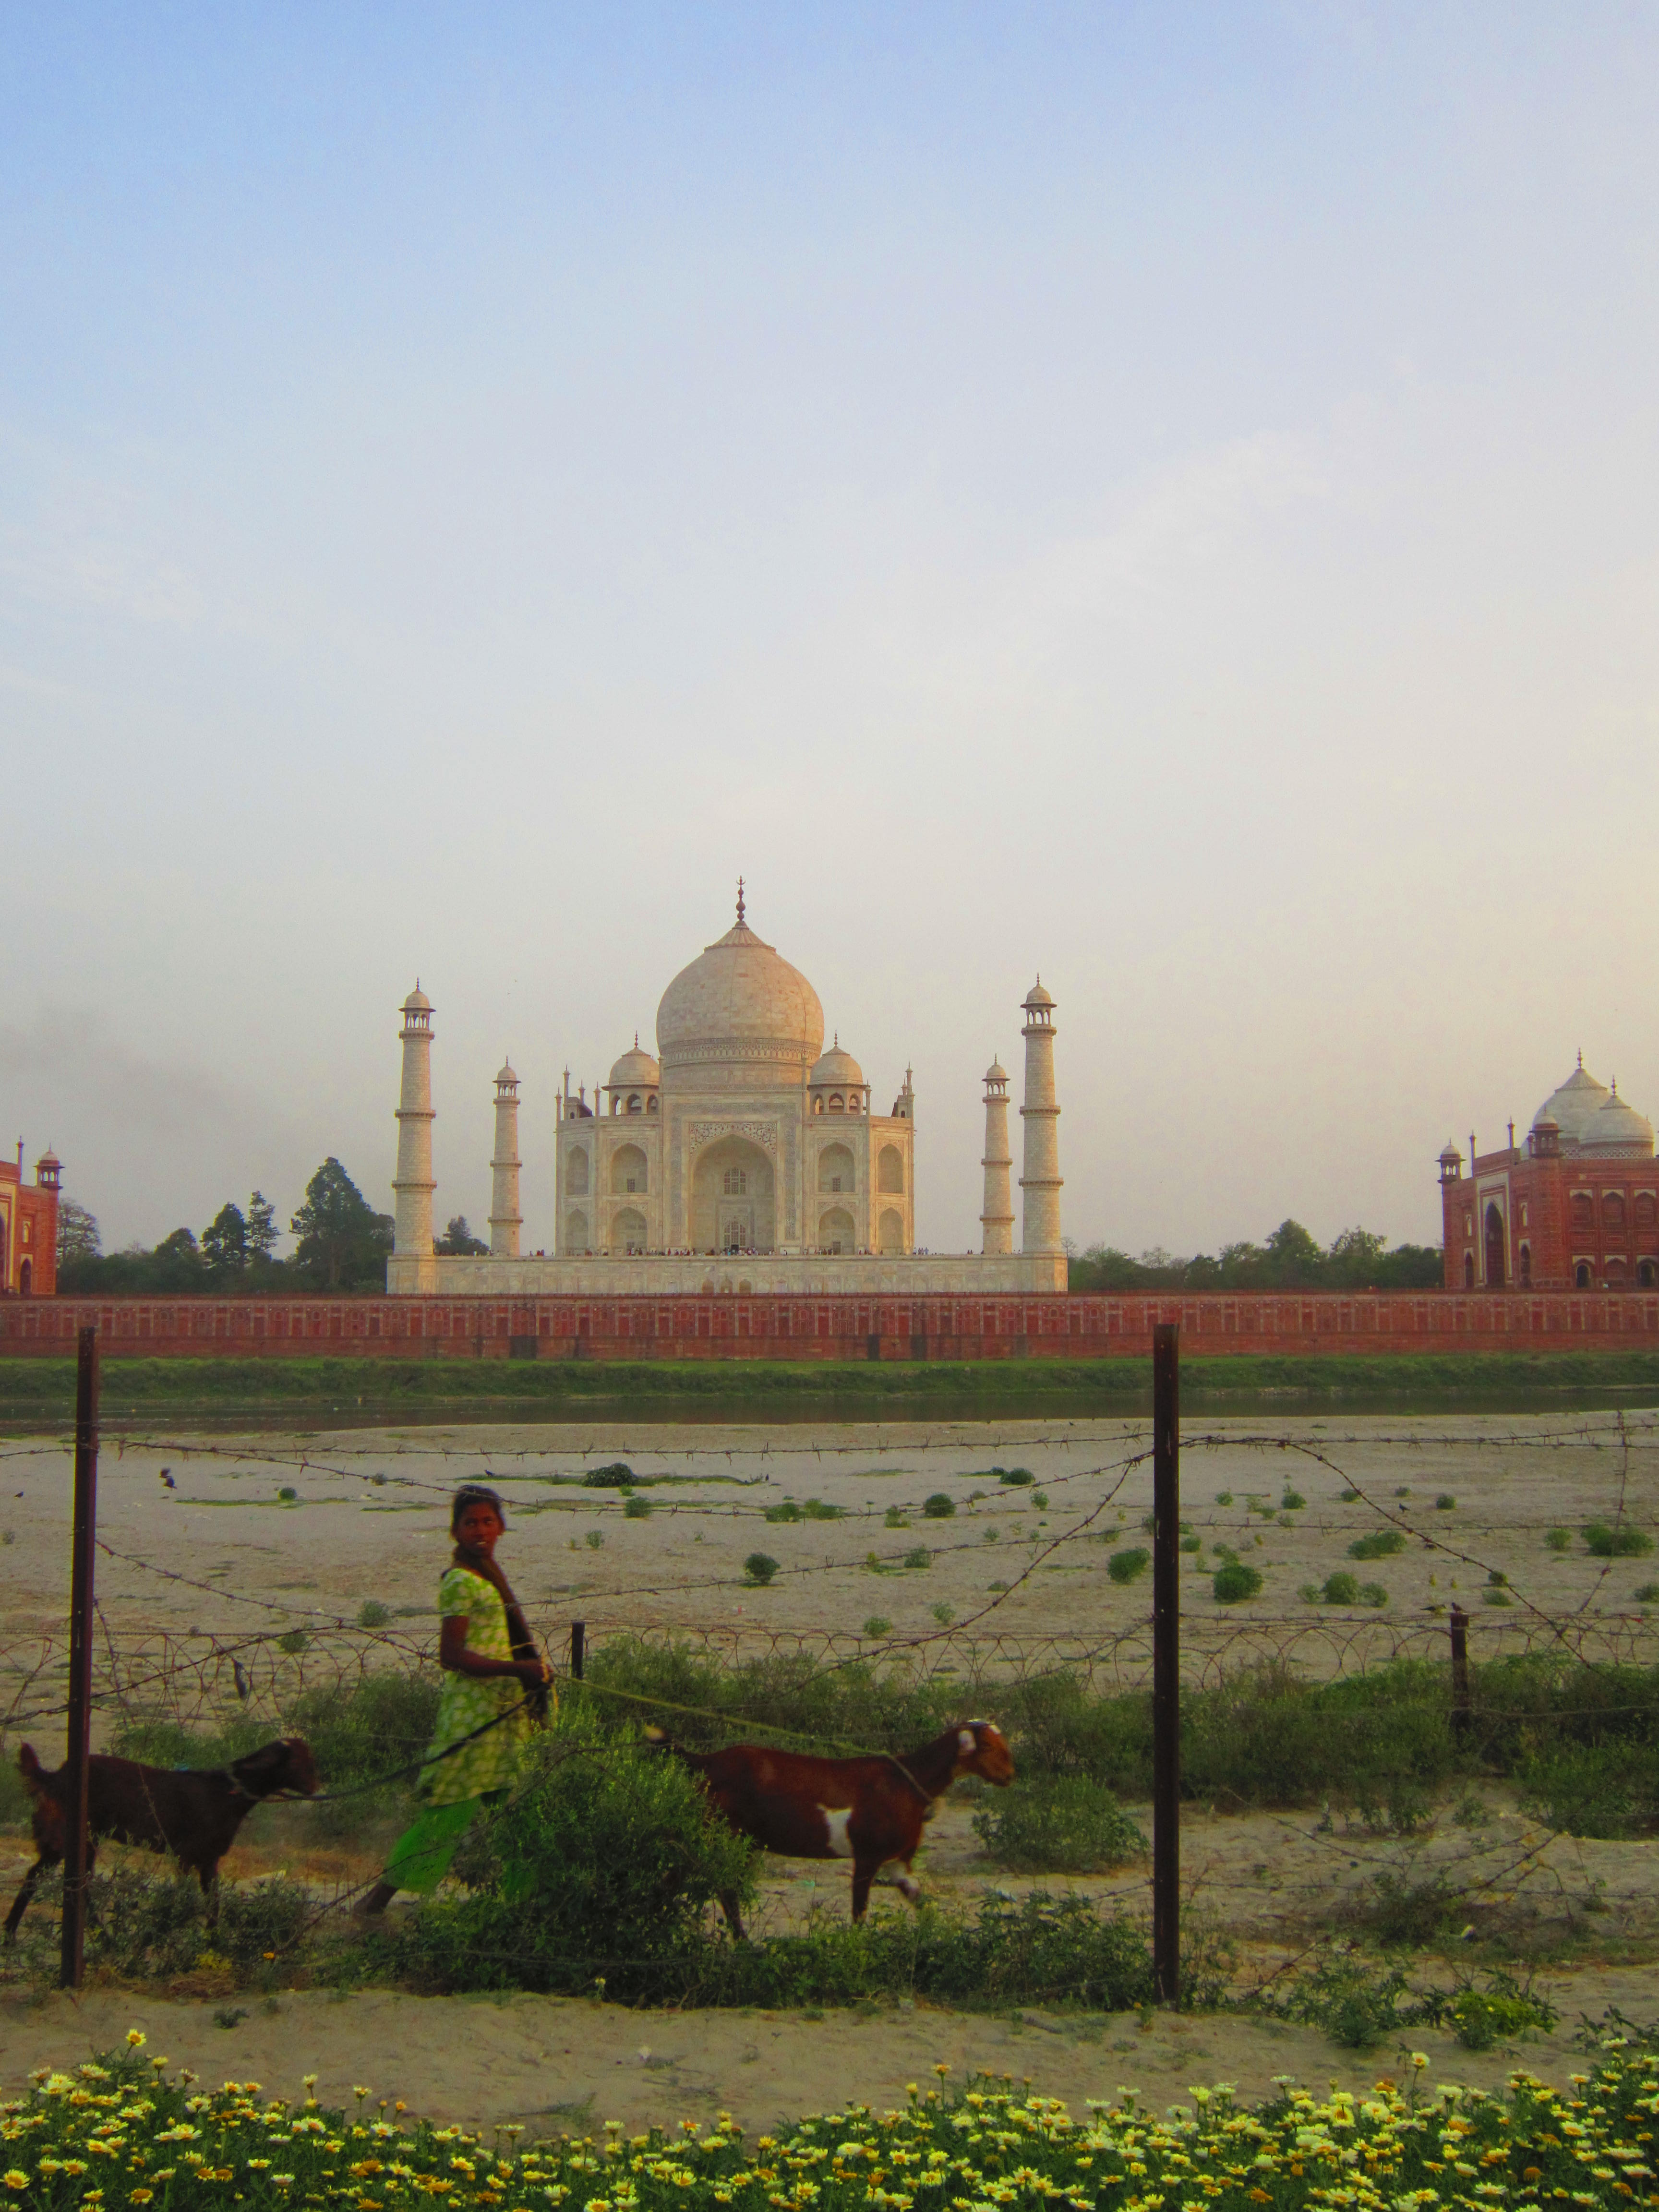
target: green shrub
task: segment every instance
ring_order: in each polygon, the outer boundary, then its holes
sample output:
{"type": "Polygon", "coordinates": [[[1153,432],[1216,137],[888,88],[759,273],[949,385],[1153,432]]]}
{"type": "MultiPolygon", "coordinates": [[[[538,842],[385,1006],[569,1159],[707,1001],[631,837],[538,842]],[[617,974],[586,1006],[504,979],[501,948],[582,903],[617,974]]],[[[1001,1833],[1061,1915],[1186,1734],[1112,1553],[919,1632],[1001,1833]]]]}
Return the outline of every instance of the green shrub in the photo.
{"type": "Polygon", "coordinates": [[[1360,1587],[1357,1577],[1345,1571],[1339,1571],[1328,1577],[1322,1589],[1323,1602],[1332,1606],[1351,1606],[1359,1602],[1360,1587]]]}
{"type": "Polygon", "coordinates": [[[902,1510],[897,1505],[890,1505],[886,1510],[883,1525],[889,1528],[903,1528],[909,1525],[902,1510]]]}
{"type": "Polygon", "coordinates": [[[420,1987],[443,1990],[524,1989],[544,1992],[588,1990],[600,1977],[610,1996],[653,1998],[684,1983],[695,1986],[702,1953],[714,1948],[702,1929],[704,1910],[725,1890],[751,1897],[756,1848],[709,1814],[701,1787],[680,1760],[635,1738],[605,1731],[586,1704],[567,1699],[556,1725],[536,1740],[528,1780],[501,1810],[481,1824],[468,1859],[474,1893],[460,1901],[432,1901],[383,1939],[396,1969],[420,1987]]]}
{"type": "Polygon", "coordinates": [[[278,1650],[286,1654],[294,1655],[302,1652],[309,1647],[310,1638],[308,1632],[301,1628],[280,1634],[276,1640],[278,1650]]]}
{"type": "Polygon", "coordinates": [[[604,1532],[598,1528],[586,1531],[585,1538],[586,1545],[591,1549],[595,1551],[603,1547],[605,1540],[604,1532]]]}
{"type": "Polygon", "coordinates": [[[845,1509],[841,1505],[823,1501],[816,1498],[810,1498],[805,1501],[802,1510],[803,1517],[809,1521],[836,1521],[845,1517],[845,1509]]]}
{"type": "Polygon", "coordinates": [[[650,1516],[653,1510],[651,1501],[642,1496],[630,1495],[624,1502],[624,1517],[629,1519],[641,1519],[650,1516]]]}
{"type": "Polygon", "coordinates": [[[934,1492],[924,1501],[922,1510],[927,1517],[939,1519],[952,1517],[956,1511],[955,1501],[945,1492],[934,1492]]]}
{"type": "Polygon", "coordinates": [[[745,1575],[751,1584],[763,1586],[769,1583],[778,1571],[780,1563],[768,1554],[757,1551],[747,1555],[743,1564],[745,1575]]]}
{"type": "Polygon", "coordinates": [[[902,1564],[907,1570],[924,1570],[931,1567],[933,1554],[926,1547],[918,1547],[907,1551],[903,1556],[902,1564]]]}
{"type": "Polygon", "coordinates": [[[803,1517],[801,1508],[791,1498],[765,1508],[764,1517],[769,1523],[790,1523],[800,1522],[803,1517]]]}
{"type": "Polygon", "coordinates": [[[1383,1609],[1389,1603],[1389,1595],[1385,1586],[1376,1583],[1368,1583],[1361,1586],[1359,1595],[1360,1601],[1375,1609],[1383,1609]]]}
{"type": "Polygon", "coordinates": [[[277,1495],[279,1502],[291,1504],[298,1502],[298,1490],[291,1486],[284,1486],[278,1489],[277,1495]]]}
{"type": "Polygon", "coordinates": [[[1460,1987],[1449,2007],[1449,2022],[1458,2042],[1467,2050],[1488,2051],[1502,2038],[1514,2037],[1529,2029],[1550,2030],[1559,2019],[1559,2010],[1529,1988],[1518,1985],[1510,1976],[1499,1971],[1492,1975],[1490,1986],[1483,1990],[1469,1984],[1460,1987]]]}
{"type": "Polygon", "coordinates": [[[1151,1553],[1144,1547],[1134,1547],[1128,1550],[1115,1552],[1107,1563],[1109,1575],[1115,1583],[1125,1584],[1133,1583],[1143,1573],[1150,1563],[1151,1553]]]}
{"type": "Polygon", "coordinates": [[[1180,1538],[1178,1548],[1182,1553],[1197,1554],[1202,1551],[1202,1539],[1195,1534],[1180,1538]]]}
{"type": "Polygon", "coordinates": [[[1280,1499],[1281,1510],[1293,1511],[1305,1509],[1306,1499],[1303,1495],[1292,1488],[1286,1488],[1280,1499]]]}
{"type": "Polygon", "coordinates": [[[1225,1563],[1212,1577],[1212,1592],[1217,1602],[1230,1604],[1248,1601],[1257,1595],[1262,1588],[1262,1577],[1258,1571],[1238,1561],[1225,1563]]]}
{"type": "Polygon", "coordinates": [[[1559,1553],[1570,1551],[1572,1540],[1571,1530],[1564,1527],[1551,1527],[1547,1533],[1545,1540],[1547,1549],[1559,1553]]]}
{"type": "Polygon", "coordinates": [[[1233,1495],[1229,1490],[1218,1493],[1216,1503],[1218,1507],[1230,1507],[1233,1503],[1233,1495]]]}
{"type": "Polygon", "coordinates": [[[941,1601],[930,1607],[930,1613],[934,1621],[942,1626],[948,1626],[955,1618],[953,1607],[947,1602],[941,1601]]]}
{"type": "Polygon", "coordinates": [[[1455,1497],[1449,1493],[1441,1493],[1435,1498],[1435,1510],[1442,1511],[1449,1511],[1455,1509],[1456,1502],[1455,1497]]]}
{"type": "Polygon", "coordinates": [[[356,1625],[360,1629],[371,1630],[380,1628],[388,1625],[393,1617],[391,1609],[380,1601],[369,1599],[363,1601],[356,1614],[356,1625]]]}
{"type": "Polygon", "coordinates": [[[1632,1594],[1636,1602],[1642,1603],[1659,1602],[1659,1583],[1650,1582],[1638,1586],[1632,1594]]]}
{"type": "Polygon", "coordinates": [[[583,1474],[582,1482],[585,1486],[617,1488],[631,1486],[636,1481],[631,1468],[623,1462],[613,1462],[587,1470],[583,1474]]]}
{"type": "Polygon", "coordinates": [[[1592,1555],[1603,1558],[1644,1557],[1653,1551],[1653,1540],[1646,1532],[1627,1523],[1613,1526],[1599,1522],[1588,1524],[1583,1533],[1587,1547],[1592,1555]]]}
{"type": "Polygon", "coordinates": [[[1659,1819],[1659,1744],[1648,1742],[1613,1741],[1558,1745],[1523,1759],[1520,1771],[1522,1790],[1528,1807],[1550,1826],[1582,1838],[1617,1840],[1632,1838],[1651,1828],[1659,1819]]]}
{"type": "Polygon", "coordinates": [[[862,1633],[866,1638],[878,1640],[890,1636],[892,1630],[892,1622],[884,1617],[873,1615],[867,1618],[863,1624],[862,1633]]]}
{"type": "Polygon", "coordinates": [[[1367,1560],[1395,1555],[1405,1549],[1407,1539],[1403,1532],[1392,1527],[1383,1527],[1369,1532],[1351,1542],[1347,1548],[1347,1555],[1354,1559],[1367,1560]]]}
{"type": "Polygon", "coordinates": [[[996,1797],[974,1816],[973,1827],[988,1856],[1000,1867],[1015,1872],[1085,1874],[1106,1870],[1146,1851],[1146,1837],[1120,1808],[1113,1794],[1084,1776],[1021,1783],[996,1797]]]}
{"type": "Polygon", "coordinates": [[[1012,1486],[1028,1486],[1033,1484],[1035,1479],[1030,1470],[1022,1468],[1009,1469],[996,1468],[992,1470],[1003,1485],[1012,1486]]]}
{"type": "Polygon", "coordinates": [[[1351,1954],[1325,1959],[1291,1983],[1277,2008],[1288,2018],[1317,2027],[1340,2045],[1352,2049],[1372,2049],[1413,2023],[1414,2008],[1401,2002],[1409,1996],[1406,1971],[1399,1965],[1382,1966],[1351,1954]]]}
{"type": "Polygon", "coordinates": [[[1032,1504],[1040,1512],[1048,1512],[1049,1502],[1046,1491],[1034,1490],[1032,1495],[1032,1504]]]}

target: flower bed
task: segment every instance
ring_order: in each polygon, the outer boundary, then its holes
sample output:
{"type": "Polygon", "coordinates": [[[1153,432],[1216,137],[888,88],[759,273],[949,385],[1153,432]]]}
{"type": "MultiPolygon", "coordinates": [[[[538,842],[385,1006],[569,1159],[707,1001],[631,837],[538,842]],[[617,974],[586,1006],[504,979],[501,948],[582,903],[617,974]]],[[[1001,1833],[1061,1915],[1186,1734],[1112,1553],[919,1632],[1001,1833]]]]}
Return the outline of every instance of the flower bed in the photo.
{"type": "Polygon", "coordinates": [[[1297,2088],[1255,2110],[1238,2108],[1226,2089],[1192,2091],[1193,2105],[1156,2117],[1127,2100],[1075,2121],[1059,2101],[981,2082],[958,2098],[912,2086],[906,2108],[880,2114],[858,2106],[749,2141],[732,2118],[627,2137],[615,2122],[598,2138],[559,2137],[526,2147],[516,2127],[495,2130],[493,2142],[456,2128],[413,2124],[360,2088],[355,2112],[266,2098],[258,2083],[228,2081],[210,2094],[160,2057],[144,2066],[133,2030],[128,2052],[67,2073],[40,2074],[29,2098],[0,2106],[0,2190],[31,2212],[88,2207],[193,2212],[206,2207],[343,2206],[362,2212],[430,2203],[451,2211],[712,2212],[714,2206],[745,2212],[998,2212],[1012,2205],[1043,2212],[1427,2212],[1442,2205],[1476,2212],[1659,2204],[1650,2152],[1659,2100],[1659,2056],[1609,2039],[1594,2070],[1561,2094],[1517,2071],[1508,2100],[1449,2086],[1426,2099],[1384,2080],[1364,2099],[1334,2092],[1322,2101],[1297,2088]]]}

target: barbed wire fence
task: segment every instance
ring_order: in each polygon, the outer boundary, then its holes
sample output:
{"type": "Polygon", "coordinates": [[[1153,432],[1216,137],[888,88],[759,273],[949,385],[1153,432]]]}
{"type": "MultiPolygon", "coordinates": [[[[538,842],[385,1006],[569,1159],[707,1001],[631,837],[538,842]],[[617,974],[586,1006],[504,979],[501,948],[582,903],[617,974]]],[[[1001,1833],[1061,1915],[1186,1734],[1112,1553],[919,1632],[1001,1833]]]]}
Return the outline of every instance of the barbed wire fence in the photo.
{"type": "MultiPolygon", "coordinates": [[[[1252,1680],[1342,1680],[1407,1660],[1445,1668],[1451,1700],[1454,1620],[1476,1673],[1504,1660],[1547,1660],[1568,1669],[1659,1667],[1659,1610],[1614,1588],[1616,1548],[1571,1606],[1498,1564],[1498,1540],[1535,1536],[1587,1511],[1564,1502],[1558,1515],[1442,1516],[1420,1496],[1403,1500],[1354,1466],[1396,1455],[1399,1471],[1444,1457],[1591,1455],[1599,1462],[1604,1526],[1644,1538],[1655,1519],[1659,1417],[1626,1414],[1534,1425],[1395,1422],[1382,1427],[1210,1425],[1182,1437],[1183,1460],[1241,1453],[1277,1474],[1304,1466],[1340,1482],[1344,1504],[1481,1583],[1487,1603],[1380,1607],[1328,1603],[1219,1605],[1194,1574],[1181,1581],[1183,1685],[1192,1692],[1233,1687],[1248,1704],[1252,1680]]],[[[591,1688],[602,1688],[606,1654],[622,1648],[684,1654],[731,1673],[776,1662],[811,1677],[857,1668],[879,1678],[994,1702],[997,1690],[1062,1676],[1092,1697],[1140,1694],[1149,1689],[1154,1661],[1150,1609],[1094,1630],[1035,1631],[1012,1620],[1014,1597],[1054,1558],[1074,1557],[1102,1589],[1102,1613],[1123,1610],[1100,1537],[1152,1455],[1145,1422],[1020,1423],[901,1439],[907,1459],[970,1446],[978,1455],[1064,1448],[1089,1460],[1039,1478],[1062,1526],[1024,1538],[1020,1567],[967,1619],[904,1636],[662,1613],[744,1585],[731,1571],[627,1581],[583,1600],[582,1632],[591,1688]]],[[[140,1629],[100,1616],[92,1664],[94,1712],[104,1735],[159,1721],[210,1735],[234,1720],[280,1726],[308,1696],[345,1698],[378,1675],[436,1678],[435,1635],[395,1621],[371,1629],[330,1607],[255,1589],[232,1589],[104,1538],[99,1556],[135,1576],[176,1584],[246,1617],[246,1626],[140,1629]]],[[[578,1504],[584,1514],[624,1515],[623,1486],[589,1486],[585,1478],[628,1446],[500,1445],[422,1437],[316,1450],[296,1440],[230,1443],[184,1435],[126,1436],[113,1455],[132,1451],[339,1480],[366,1503],[393,1486],[436,1507],[460,1480],[484,1474],[546,1492],[518,1512],[578,1504]]],[[[726,1469],[733,1495],[641,1470],[640,1486],[662,1484],[653,1512],[767,1523],[777,1506],[738,1487],[817,1465],[858,1474],[899,1438],[728,1444],[651,1443],[630,1457],[726,1469]]],[[[64,1716],[69,1638],[46,1632],[0,1635],[0,1744],[9,1748],[64,1716]]],[[[1518,1838],[1466,1837],[1435,1875],[1477,1900],[1508,1898],[1543,1868],[1561,1832],[1534,1822],[1518,1838]]],[[[1370,1845],[1289,1811],[1271,1816],[1308,1853],[1329,1861],[1333,1893],[1346,1875],[1399,1869],[1395,1840],[1370,1845]]],[[[942,1522],[927,1528],[933,1558],[981,1550],[986,1525],[1030,1520],[1026,1494],[994,1490],[978,1496],[979,1533],[963,1540],[942,1522]]],[[[776,1589],[871,1565],[896,1570],[915,1545],[895,1540],[883,1548],[779,1568],[776,1589]]],[[[1258,1896],[1261,1879],[1214,1867],[1187,1875],[1210,1896],[1258,1896]]],[[[823,1516],[826,1539],[838,1522],[852,1533],[889,1520],[890,1507],[840,1504],[823,1516]]],[[[1322,1503],[1293,1522],[1305,1535],[1351,1536],[1356,1514],[1331,1515],[1322,1503]]],[[[732,1739],[769,1723],[727,1704],[702,1716],[732,1739]]],[[[572,1623],[542,1607],[537,1625],[556,1661],[568,1654],[572,1623]]],[[[0,1445],[6,1462],[63,1454],[59,1443],[0,1445]]],[[[1261,1526],[1276,1518],[1268,1485],[1246,1499],[1261,1526]]],[[[1279,1886],[1316,1903],[1322,1876],[1279,1886]]],[[[1113,1889],[1127,1895],[1143,1877],[1129,1873],[1113,1889]]]]}

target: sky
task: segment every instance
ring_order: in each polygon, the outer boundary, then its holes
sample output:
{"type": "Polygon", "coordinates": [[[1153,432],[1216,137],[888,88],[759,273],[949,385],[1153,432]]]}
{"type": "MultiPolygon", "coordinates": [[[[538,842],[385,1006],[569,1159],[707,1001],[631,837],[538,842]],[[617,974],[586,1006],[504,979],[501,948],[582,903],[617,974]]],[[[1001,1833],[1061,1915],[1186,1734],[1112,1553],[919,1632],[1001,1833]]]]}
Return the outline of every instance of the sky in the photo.
{"type": "Polygon", "coordinates": [[[526,1246],[550,1246],[555,1091],[604,1077],[678,970],[729,926],[740,872],[751,925],[809,976],[884,1107],[915,1067],[918,1241],[938,1250],[977,1244],[984,1068],[994,1053],[1019,1077],[1018,1004],[1037,972],[1055,997],[1064,1231],[1079,1243],[1211,1250],[1283,1219],[1437,1242],[1437,1152],[1528,1121],[1575,1059],[1659,1115],[1655,817],[1659,797],[1659,13],[1626,5],[59,5],[10,9],[0,54],[0,1104],[31,1159],[50,1141],[112,1249],[265,1192],[285,1222],[327,1153],[390,1209],[401,1000],[417,976],[434,1001],[436,1216],[488,1214],[493,1073],[507,1051],[521,1075],[526,1246]]]}

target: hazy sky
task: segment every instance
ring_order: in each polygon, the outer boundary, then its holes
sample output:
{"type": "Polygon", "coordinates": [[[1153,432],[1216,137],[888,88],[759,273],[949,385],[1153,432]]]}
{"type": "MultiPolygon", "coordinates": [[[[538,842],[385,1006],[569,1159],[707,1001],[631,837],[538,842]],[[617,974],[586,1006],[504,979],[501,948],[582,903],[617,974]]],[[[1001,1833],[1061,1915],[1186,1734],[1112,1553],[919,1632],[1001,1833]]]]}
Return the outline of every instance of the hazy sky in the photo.
{"type": "Polygon", "coordinates": [[[625,6],[62,5],[10,8],[0,47],[0,728],[5,772],[0,1107],[33,1155],[52,1140],[112,1249],[264,1189],[285,1219],[327,1152],[389,1209],[400,1000],[418,975],[435,1003],[436,1212],[488,1213],[491,1076],[506,1049],[523,1076],[526,1243],[551,1244],[551,1104],[561,1069],[601,1078],[681,966],[728,926],[739,870],[755,927],[810,976],[884,1107],[915,1064],[919,1239],[939,1249],[977,1243],[981,1072],[994,1050],[1018,1077],[1018,1004],[1037,969],[1056,996],[1064,1226],[1078,1241],[1210,1249],[1282,1218],[1437,1239],[1436,1152],[1531,1115],[1575,1054],[1658,1115],[1659,487],[1659,14],[1647,6],[625,6]]]}

